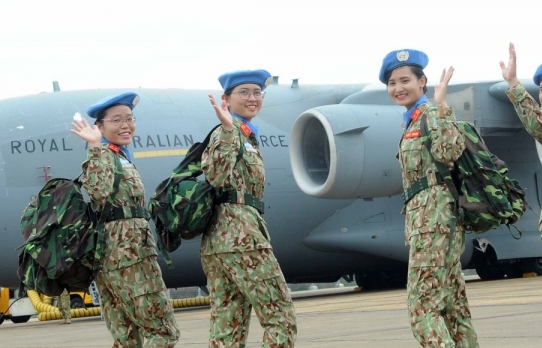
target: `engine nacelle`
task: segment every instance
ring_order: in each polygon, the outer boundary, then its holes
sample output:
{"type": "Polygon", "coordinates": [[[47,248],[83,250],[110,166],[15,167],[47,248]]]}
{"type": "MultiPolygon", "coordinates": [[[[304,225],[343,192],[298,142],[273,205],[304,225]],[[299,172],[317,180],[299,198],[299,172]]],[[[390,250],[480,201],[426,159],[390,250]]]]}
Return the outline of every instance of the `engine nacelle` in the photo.
{"type": "Polygon", "coordinates": [[[401,126],[404,107],[388,105],[371,105],[339,104],[319,107],[307,110],[298,117],[293,126],[290,142],[290,157],[291,165],[296,182],[302,191],[310,195],[322,198],[343,199],[372,198],[395,195],[402,192],[402,183],[399,163],[395,157],[402,132],[401,126]]]}

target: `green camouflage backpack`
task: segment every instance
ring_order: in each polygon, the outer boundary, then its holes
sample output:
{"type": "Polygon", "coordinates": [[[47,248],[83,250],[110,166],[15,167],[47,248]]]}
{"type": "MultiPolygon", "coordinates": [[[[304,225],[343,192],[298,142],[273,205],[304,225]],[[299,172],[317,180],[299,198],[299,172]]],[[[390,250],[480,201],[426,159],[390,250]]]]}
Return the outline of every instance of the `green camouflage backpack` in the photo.
{"type": "MultiPolygon", "coordinates": [[[[502,224],[509,226],[515,223],[522,217],[528,205],[525,199],[525,192],[516,180],[507,177],[508,169],[506,163],[490,152],[473,125],[467,122],[456,122],[465,139],[466,147],[463,153],[454,163],[454,169],[450,172],[445,164],[434,161],[446,185],[455,199],[458,216],[467,231],[479,233],[498,228],[502,224]]],[[[426,115],[424,114],[421,120],[421,132],[424,137],[428,135],[426,115]]],[[[431,137],[427,136],[426,146],[430,152],[431,146],[431,137]]],[[[520,230],[517,238],[521,237],[520,230]]]]}
{"type": "MultiPolygon", "coordinates": [[[[55,178],[48,181],[40,191],[36,198],[29,203],[22,213],[21,222],[22,233],[25,243],[19,257],[19,264],[17,273],[21,281],[21,290],[32,289],[48,296],[59,296],[66,287],[70,291],[87,291],[94,277],[101,266],[104,239],[103,234],[103,228],[107,214],[111,208],[113,197],[108,200],[98,221],[89,203],[86,202],[81,191],[81,183],[78,178],[74,180],[59,178],[55,178]]],[[[117,159],[117,169],[115,175],[114,187],[118,187],[122,171],[121,162],[117,159]]]]}
{"type": "MultiPolygon", "coordinates": [[[[164,252],[173,252],[180,246],[183,239],[190,240],[204,233],[208,228],[214,209],[217,192],[206,180],[201,180],[197,178],[203,174],[201,167],[201,157],[209,142],[212,133],[220,125],[216,125],[208,134],[203,142],[194,144],[188,151],[186,156],[174,170],[170,177],[161,182],[157,187],[154,194],[150,199],[148,209],[155,224],[158,246],[163,253],[167,263],[171,267],[171,262],[164,252]]],[[[241,158],[243,150],[241,145],[236,161],[241,158]]]]}

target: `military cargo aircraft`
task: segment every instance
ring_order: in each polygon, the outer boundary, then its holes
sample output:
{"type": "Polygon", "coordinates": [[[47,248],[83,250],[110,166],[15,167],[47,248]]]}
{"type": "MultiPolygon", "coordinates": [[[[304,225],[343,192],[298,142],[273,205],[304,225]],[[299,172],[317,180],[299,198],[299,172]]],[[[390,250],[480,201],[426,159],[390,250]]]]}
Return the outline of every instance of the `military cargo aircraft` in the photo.
{"type": "MultiPolygon", "coordinates": [[[[341,277],[355,281],[364,288],[382,288],[405,285],[408,250],[404,241],[404,219],[400,212],[402,208],[400,167],[395,157],[402,132],[402,108],[392,105],[384,87],[365,84],[333,85],[304,85],[295,80],[290,84],[279,84],[277,76],[268,88],[263,108],[254,122],[260,127],[259,143],[263,153],[266,168],[265,215],[275,252],[289,283],[338,281],[341,277]]],[[[103,97],[132,90],[140,95],[141,101],[134,111],[137,118],[137,129],[131,146],[149,198],[160,182],[168,176],[192,144],[201,140],[218,121],[210,104],[205,90],[159,89],[117,89],[56,91],[0,101],[0,241],[0,286],[15,288],[20,285],[16,274],[18,248],[23,242],[19,226],[21,211],[49,178],[56,177],[74,178],[81,172],[81,164],[86,156],[86,144],[70,132],[72,117],[77,112],[86,117],[85,108],[103,97]]],[[[502,227],[483,234],[467,234],[467,247],[461,258],[464,269],[475,268],[482,279],[517,277],[526,272],[542,273],[542,242],[538,231],[542,170],[542,149],[525,131],[505,94],[506,82],[493,81],[449,85],[449,102],[455,109],[458,118],[473,123],[484,137],[489,148],[510,167],[510,176],[517,179],[526,190],[530,208],[516,226],[524,235],[518,240],[514,239],[515,228],[502,227]]],[[[169,270],[161,260],[164,278],[168,287],[204,286],[206,282],[199,259],[199,239],[184,242],[171,256],[175,267],[169,270]]],[[[532,83],[524,82],[531,94],[537,96],[537,88],[532,83]]],[[[221,91],[210,91],[218,99],[221,91]]],[[[428,96],[432,96],[433,90],[430,86],[428,96]]]]}

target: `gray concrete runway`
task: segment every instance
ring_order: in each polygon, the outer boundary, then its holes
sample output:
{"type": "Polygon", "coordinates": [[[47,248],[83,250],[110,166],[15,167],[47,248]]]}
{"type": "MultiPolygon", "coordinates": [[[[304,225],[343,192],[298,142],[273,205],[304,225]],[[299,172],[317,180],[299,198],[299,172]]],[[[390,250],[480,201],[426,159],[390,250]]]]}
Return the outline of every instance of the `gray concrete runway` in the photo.
{"type": "MultiPolygon", "coordinates": [[[[319,290],[310,295],[295,293],[294,300],[298,317],[299,330],[296,348],[331,348],[360,347],[383,348],[414,348],[419,347],[411,333],[405,308],[406,290],[398,290],[374,292],[357,292],[350,288],[319,290]]],[[[485,282],[476,279],[467,283],[467,292],[473,317],[473,322],[478,334],[480,347],[505,348],[542,348],[542,277],[485,282]]],[[[110,347],[112,342],[103,322],[98,317],[74,319],[71,325],[61,325],[59,321],[40,322],[35,319],[23,324],[14,324],[8,321],[0,326],[0,347],[10,348],[37,347],[110,347]]],[[[183,333],[178,347],[206,347],[208,331],[208,307],[176,310],[176,317],[183,333]]],[[[259,347],[262,330],[253,314],[248,347],[259,347]]]]}

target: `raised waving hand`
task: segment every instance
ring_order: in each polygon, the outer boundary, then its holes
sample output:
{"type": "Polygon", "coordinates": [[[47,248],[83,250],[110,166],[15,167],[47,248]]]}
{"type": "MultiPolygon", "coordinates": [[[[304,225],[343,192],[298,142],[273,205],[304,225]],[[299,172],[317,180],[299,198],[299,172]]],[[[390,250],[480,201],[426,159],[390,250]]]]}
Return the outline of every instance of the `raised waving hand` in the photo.
{"type": "Polygon", "coordinates": [[[447,94],[447,87],[453,75],[454,69],[452,65],[448,70],[445,69],[444,68],[440,78],[439,84],[434,86],[435,91],[434,94],[434,99],[438,106],[447,107],[447,100],[446,102],[447,94]]]}
{"type": "Polygon", "coordinates": [[[502,75],[505,81],[507,81],[510,87],[516,86],[520,83],[517,77],[516,66],[516,53],[515,48],[513,43],[509,43],[509,59],[507,67],[502,60],[499,63],[502,71],[502,75]]]}
{"type": "Polygon", "coordinates": [[[96,146],[94,145],[100,146],[101,142],[102,134],[99,129],[97,125],[91,126],[85,118],[81,120],[75,120],[71,122],[72,127],[71,132],[75,134],[81,138],[89,143],[89,145],[96,146]]]}
{"type": "Polygon", "coordinates": [[[209,94],[208,96],[211,103],[214,109],[218,119],[219,119],[222,125],[222,128],[230,132],[233,128],[233,123],[232,116],[227,108],[225,99],[223,97],[221,105],[219,106],[216,102],[213,96],[209,94]]]}

